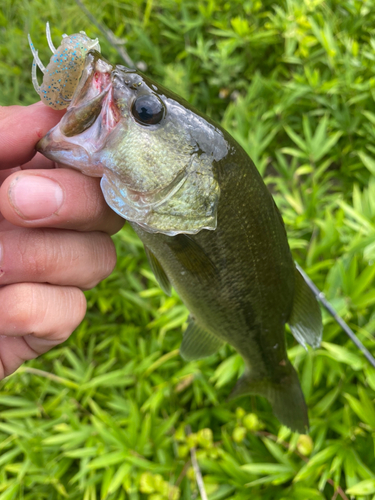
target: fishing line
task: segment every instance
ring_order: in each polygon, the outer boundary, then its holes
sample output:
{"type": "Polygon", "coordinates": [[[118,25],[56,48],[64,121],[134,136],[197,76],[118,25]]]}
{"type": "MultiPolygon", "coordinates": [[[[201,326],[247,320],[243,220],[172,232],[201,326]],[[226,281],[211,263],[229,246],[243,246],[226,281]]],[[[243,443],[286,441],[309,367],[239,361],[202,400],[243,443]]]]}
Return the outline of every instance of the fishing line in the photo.
{"type": "Polygon", "coordinates": [[[75,0],[77,4],[80,8],[94,25],[102,32],[104,36],[112,47],[116,50],[121,57],[130,68],[135,68],[135,65],[124,47],[122,46],[125,42],[116,37],[112,31],[107,27],[98,21],[93,15],[86,7],[81,0],[75,0]]]}
{"type": "Polygon", "coordinates": [[[313,282],[307,275],[301,267],[296,263],[296,267],[303,277],[306,283],[314,294],[317,299],[322,305],[329,313],[344,331],[347,335],[352,341],[362,352],[373,367],[375,368],[375,360],[371,353],[366,348],[347,324],[336,312],[330,303],[326,299],[324,293],[319,290],[313,282]]]}

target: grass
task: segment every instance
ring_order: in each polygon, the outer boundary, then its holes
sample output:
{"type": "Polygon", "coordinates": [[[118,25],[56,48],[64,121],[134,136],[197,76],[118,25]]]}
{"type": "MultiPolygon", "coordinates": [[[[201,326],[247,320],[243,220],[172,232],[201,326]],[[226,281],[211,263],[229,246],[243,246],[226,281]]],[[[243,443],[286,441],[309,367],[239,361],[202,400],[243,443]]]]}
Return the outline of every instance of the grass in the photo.
{"type": "MultiPolygon", "coordinates": [[[[119,258],[115,273],[87,295],[90,312],[69,341],[24,367],[0,384],[0,499],[169,500],[199,498],[189,453],[190,447],[195,446],[209,500],[252,500],[375,499],[375,372],[331,318],[324,314],[324,342],[318,350],[306,352],[287,334],[290,357],[297,368],[310,411],[311,431],[308,437],[290,433],[272,415],[268,403],[260,398],[244,398],[228,404],[225,400],[242,368],[241,358],[227,345],[209,359],[187,363],[178,356],[182,328],[188,313],[175,294],[168,299],[158,287],[147,264],[142,246],[128,226],[115,237],[119,258]],[[192,427],[192,434],[186,436],[185,425],[192,427]]],[[[147,66],[147,73],[223,124],[251,155],[272,192],[285,220],[293,255],[370,351],[374,353],[375,307],[375,77],[374,0],[291,0],[278,2],[251,0],[172,0],[87,2],[92,14],[122,39],[132,60],[147,66]]],[[[29,69],[31,62],[26,36],[29,31],[43,61],[50,57],[43,30],[48,19],[56,45],[62,34],[84,30],[92,37],[99,36],[103,54],[113,62],[122,63],[117,53],[87,19],[74,2],[3,0],[0,15],[0,105],[35,102],[29,69]]]]}

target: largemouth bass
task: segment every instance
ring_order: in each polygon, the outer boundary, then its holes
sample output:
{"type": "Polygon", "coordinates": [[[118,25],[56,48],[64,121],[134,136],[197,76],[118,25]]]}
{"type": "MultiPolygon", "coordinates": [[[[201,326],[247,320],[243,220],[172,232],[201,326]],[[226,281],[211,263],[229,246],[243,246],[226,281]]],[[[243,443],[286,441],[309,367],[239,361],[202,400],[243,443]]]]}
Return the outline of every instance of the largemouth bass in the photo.
{"type": "Polygon", "coordinates": [[[213,354],[227,341],[241,354],[245,362],[245,371],[232,392],[233,396],[255,394],[267,397],[279,421],[294,430],[303,433],[308,429],[307,409],[297,375],[287,356],[284,325],[288,323],[293,334],[300,343],[318,347],[322,333],[322,323],[319,305],[294,265],[281,215],[254,164],[245,152],[226,131],[193,108],[185,101],[138,71],[121,66],[112,66],[94,50],[87,55],[82,77],[65,116],[38,144],[37,148],[47,157],[63,165],[77,169],[87,175],[100,177],[104,197],[113,210],[128,220],[143,242],[152,269],[162,289],[167,293],[174,287],[192,314],[183,337],[180,352],[185,360],[194,360],[213,354]]]}

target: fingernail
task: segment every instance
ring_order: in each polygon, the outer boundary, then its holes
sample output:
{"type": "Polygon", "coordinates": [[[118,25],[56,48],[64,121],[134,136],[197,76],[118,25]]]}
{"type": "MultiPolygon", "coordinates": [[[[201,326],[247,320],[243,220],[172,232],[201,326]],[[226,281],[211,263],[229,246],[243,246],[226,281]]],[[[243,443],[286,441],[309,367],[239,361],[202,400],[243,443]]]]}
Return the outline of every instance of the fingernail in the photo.
{"type": "Polygon", "coordinates": [[[9,187],[9,197],[11,202],[18,214],[23,218],[29,220],[34,220],[46,218],[57,212],[62,205],[64,196],[61,186],[56,182],[48,178],[36,175],[21,175],[16,177],[9,187]]]}

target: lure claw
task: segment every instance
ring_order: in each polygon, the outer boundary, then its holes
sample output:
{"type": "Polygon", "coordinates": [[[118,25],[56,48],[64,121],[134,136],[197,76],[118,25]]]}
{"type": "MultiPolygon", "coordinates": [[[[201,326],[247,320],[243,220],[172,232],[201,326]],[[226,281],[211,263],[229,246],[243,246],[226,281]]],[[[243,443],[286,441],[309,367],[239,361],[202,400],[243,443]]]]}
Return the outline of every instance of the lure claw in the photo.
{"type": "Polygon", "coordinates": [[[39,95],[40,93],[40,87],[37,78],[36,62],[34,57],[32,65],[32,81],[34,88],[39,95]]]}
{"type": "Polygon", "coordinates": [[[47,40],[49,47],[53,54],[55,54],[56,53],[56,49],[53,44],[51,37],[51,33],[49,23],[48,21],[46,24],[46,34],[47,40]]]}
{"type": "Polygon", "coordinates": [[[46,73],[46,69],[42,62],[41,61],[38,55],[38,51],[35,48],[32,42],[30,35],[28,35],[28,39],[31,51],[38,66],[43,73],[46,73]]]}

